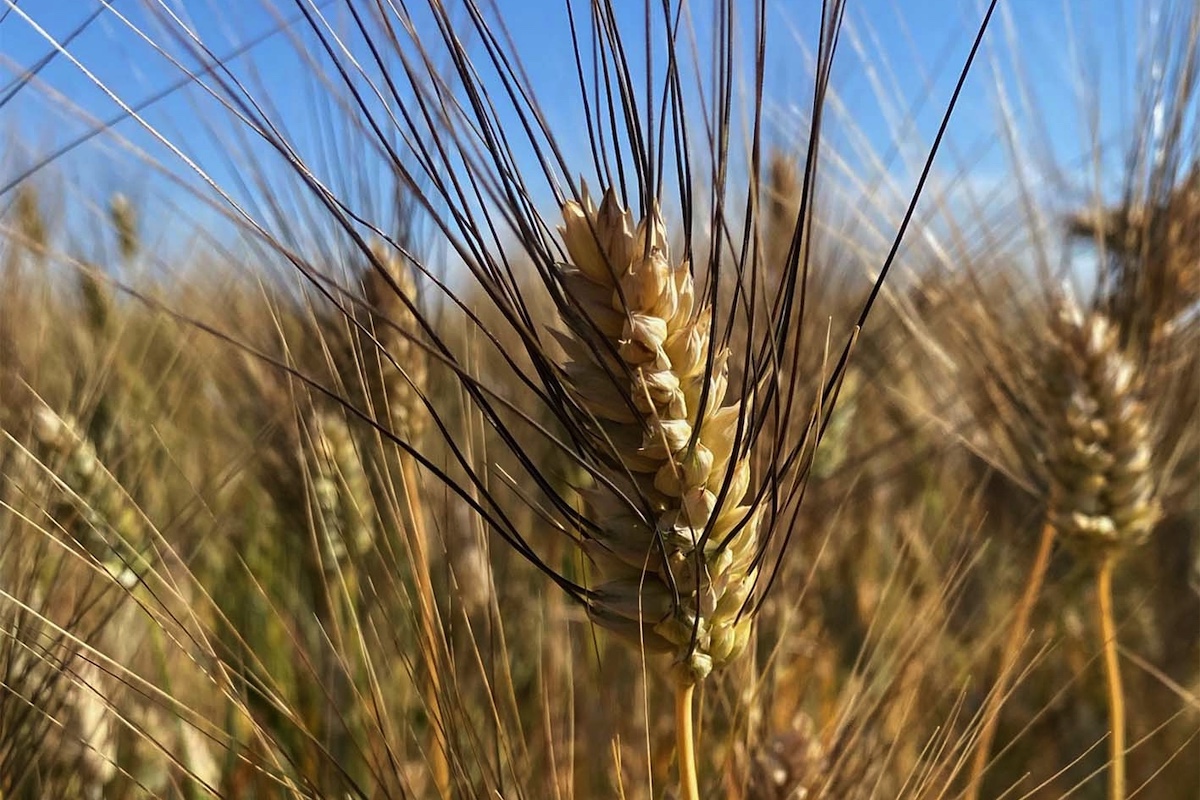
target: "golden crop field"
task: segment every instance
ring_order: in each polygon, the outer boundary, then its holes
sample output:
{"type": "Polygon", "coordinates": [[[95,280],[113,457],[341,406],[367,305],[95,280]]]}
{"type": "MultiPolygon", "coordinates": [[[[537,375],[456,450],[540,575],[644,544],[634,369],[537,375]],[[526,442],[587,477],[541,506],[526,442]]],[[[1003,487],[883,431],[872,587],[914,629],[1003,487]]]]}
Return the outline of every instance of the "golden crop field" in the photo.
{"type": "Polygon", "coordinates": [[[43,798],[730,798],[736,800],[1196,800],[1200,786],[1200,6],[1186,0],[856,2],[509,0],[0,0],[0,800],[43,798]]]}

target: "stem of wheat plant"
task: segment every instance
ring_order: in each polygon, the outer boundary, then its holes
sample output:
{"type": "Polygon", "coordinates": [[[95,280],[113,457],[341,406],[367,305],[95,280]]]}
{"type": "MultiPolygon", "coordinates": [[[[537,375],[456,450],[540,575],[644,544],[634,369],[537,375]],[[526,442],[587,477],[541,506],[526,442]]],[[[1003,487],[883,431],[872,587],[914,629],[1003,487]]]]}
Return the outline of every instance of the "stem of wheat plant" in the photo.
{"type": "MultiPolygon", "coordinates": [[[[278,369],[397,451],[406,493],[421,658],[436,793],[453,796],[452,783],[469,781],[470,760],[448,741],[457,734],[477,754],[467,718],[450,718],[443,632],[438,627],[427,513],[415,487],[432,478],[504,544],[566,592],[598,627],[634,644],[673,685],[680,800],[698,800],[707,779],[696,748],[697,687],[748,649],[756,613],[775,583],[782,554],[797,533],[797,510],[817,442],[828,423],[855,336],[863,327],[896,254],[996,2],[988,4],[899,227],[863,289],[858,315],[822,379],[796,375],[801,351],[823,344],[804,333],[824,116],[846,4],[837,0],[821,3],[813,84],[776,101],[810,106],[800,200],[787,245],[763,242],[760,226],[768,61],[768,3],[716,2],[699,48],[687,3],[644,3],[635,15],[613,0],[557,6],[574,59],[574,116],[565,123],[539,99],[521,51],[501,5],[429,2],[418,11],[390,2],[297,3],[295,23],[315,99],[340,114],[338,145],[357,140],[363,152],[312,154],[276,118],[261,86],[225,63],[163,3],[154,18],[203,69],[172,64],[233,118],[239,142],[254,152],[259,206],[242,200],[47,33],[48,41],[214,192],[213,204],[253,246],[298,277],[305,292],[340,311],[371,361],[404,377],[372,399],[297,363],[292,353],[272,358],[235,334],[196,323],[278,369]],[[355,179],[355,155],[367,155],[428,228],[421,248],[378,212],[355,179]],[[425,368],[448,376],[506,465],[479,464],[456,437],[456,414],[425,380],[425,368]],[[354,312],[357,296],[314,263],[323,259],[372,264],[368,322],[354,312]],[[488,373],[438,325],[433,308],[453,311],[485,349],[488,373]],[[580,478],[565,490],[524,442],[545,442],[580,478]],[[403,262],[440,303],[417,304],[392,265],[403,262]],[[289,176],[306,218],[288,212],[267,162],[289,176]],[[549,561],[555,536],[574,546],[578,559],[549,561]],[[508,496],[522,486],[532,515],[516,515],[508,496]],[[765,250],[787,253],[773,273],[761,264],[765,250]],[[604,191],[597,206],[580,175],[604,191]],[[535,297],[549,298],[553,314],[540,313],[535,297]]],[[[365,644],[361,653],[375,705],[387,704],[365,644]]],[[[255,701],[276,708],[278,691],[247,678],[255,701]]],[[[344,641],[378,633],[352,618],[344,641]]],[[[10,11],[41,31],[31,11],[9,2],[10,11]]],[[[271,768],[282,775],[291,757],[282,748],[271,768]]],[[[391,578],[362,573],[374,592],[391,578]]],[[[238,661],[229,673],[254,676],[252,666],[238,661]]],[[[350,674],[347,653],[336,653],[335,665],[350,674]]],[[[137,31],[115,7],[107,13],[137,31]]],[[[360,780],[339,765],[341,781],[360,780]]]]}

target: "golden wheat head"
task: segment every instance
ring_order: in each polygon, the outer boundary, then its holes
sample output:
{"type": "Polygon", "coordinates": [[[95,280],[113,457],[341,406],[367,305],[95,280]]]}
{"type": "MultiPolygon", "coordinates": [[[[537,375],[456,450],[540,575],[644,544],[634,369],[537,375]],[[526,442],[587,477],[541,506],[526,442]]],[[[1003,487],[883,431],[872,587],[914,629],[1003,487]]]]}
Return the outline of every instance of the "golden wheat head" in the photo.
{"type": "Polygon", "coordinates": [[[1107,549],[1132,547],[1145,540],[1160,516],[1151,462],[1150,433],[1145,407],[1139,396],[1143,389],[1136,365],[1120,350],[1117,330],[1101,312],[1084,314],[1070,298],[1060,300],[1052,325],[1052,352],[1047,368],[1049,400],[1053,408],[1046,454],[1051,482],[1052,516],[1058,530],[1078,543],[1107,549]]]}
{"type": "Polygon", "coordinates": [[[563,343],[571,359],[564,367],[577,400],[600,420],[614,464],[609,484],[583,493],[595,527],[590,550],[610,579],[597,589],[592,615],[600,624],[643,640],[648,648],[674,653],[680,680],[694,683],[737,656],[748,642],[750,615],[741,612],[756,579],[757,515],[741,503],[750,487],[749,460],[732,457],[741,403],[725,405],[727,348],[714,349],[710,340],[710,308],[697,305],[689,263],[672,259],[658,213],[636,223],[610,189],[597,210],[588,196],[564,204],[562,232],[571,260],[563,269],[563,281],[580,311],[563,343]],[[644,514],[623,503],[617,488],[626,486],[648,501],[644,514]]]}

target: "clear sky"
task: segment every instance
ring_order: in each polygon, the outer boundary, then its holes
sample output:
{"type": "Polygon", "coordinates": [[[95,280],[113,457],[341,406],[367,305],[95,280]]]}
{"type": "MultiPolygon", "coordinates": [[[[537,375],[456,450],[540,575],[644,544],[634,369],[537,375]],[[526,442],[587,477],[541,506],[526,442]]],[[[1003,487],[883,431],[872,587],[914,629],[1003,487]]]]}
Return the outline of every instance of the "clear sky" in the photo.
{"type": "MultiPolygon", "coordinates": [[[[166,94],[144,109],[144,118],[236,196],[256,194],[240,184],[253,143],[230,136],[229,114],[195,85],[156,46],[195,70],[198,63],[179,40],[180,27],[164,27],[158,0],[111,0],[111,9],[87,0],[0,0],[0,132],[8,142],[0,167],[0,185],[123,110],[67,57],[57,55],[13,97],[13,80],[54,50],[27,18],[66,45],[71,54],[128,105],[166,94]]],[[[1006,0],[989,36],[989,46],[963,98],[940,169],[985,183],[1001,180],[1007,161],[997,134],[999,115],[995,75],[1001,75],[1028,147],[1064,164],[1084,163],[1089,148],[1089,113],[1097,112],[1102,136],[1118,143],[1131,122],[1138,37],[1150,5],[1132,0],[1006,0]],[[1018,72],[1036,96],[1022,99],[1018,72]]],[[[910,175],[928,146],[982,13],[981,4],[967,0],[850,0],[834,82],[839,104],[831,108],[829,135],[843,152],[852,153],[859,140],[887,159],[890,171],[910,175]]],[[[175,0],[167,5],[245,82],[298,143],[310,142],[335,106],[314,115],[314,99],[328,90],[314,84],[296,49],[317,46],[300,19],[299,3],[281,2],[274,7],[252,0],[175,0]]],[[[563,0],[497,0],[497,4],[553,130],[570,161],[586,172],[589,161],[563,0]]],[[[809,101],[819,2],[771,2],[768,26],[769,122],[775,142],[795,144],[809,101]]],[[[120,140],[125,139],[192,185],[198,180],[182,162],[134,120],[125,119],[106,134],[56,160],[53,168],[95,191],[174,197],[169,180],[143,167],[120,140]]],[[[696,39],[703,44],[711,32],[711,3],[695,2],[690,7],[696,39]]],[[[621,24],[636,47],[643,4],[621,3],[621,24]]],[[[350,22],[339,0],[315,4],[346,31],[350,22]]],[[[205,214],[179,199],[193,219],[205,214]]],[[[740,25],[749,29],[749,3],[740,25]]],[[[350,44],[361,58],[366,49],[350,44]]]]}

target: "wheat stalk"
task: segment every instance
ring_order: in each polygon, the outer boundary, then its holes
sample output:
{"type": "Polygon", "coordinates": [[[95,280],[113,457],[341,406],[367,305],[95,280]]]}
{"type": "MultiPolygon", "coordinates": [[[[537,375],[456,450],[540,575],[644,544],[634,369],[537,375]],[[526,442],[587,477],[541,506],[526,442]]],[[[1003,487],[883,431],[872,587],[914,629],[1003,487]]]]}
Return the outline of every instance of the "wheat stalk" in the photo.
{"type": "Polygon", "coordinates": [[[1041,362],[1032,364],[1031,380],[1036,381],[1029,410],[1037,436],[1023,440],[1030,452],[1028,463],[1040,463],[1047,505],[1037,553],[1002,650],[998,678],[985,706],[982,726],[973,758],[967,797],[978,797],[1008,683],[1046,573],[1055,540],[1060,537],[1084,551],[1097,565],[1097,588],[1110,701],[1111,797],[1124,797],[1124,717],[1111,614],[1111,577],[1113,563],[1119,553],[1144,542],[1161,515],[1151,457],[1151,432],[1141,394],[1143,390],[1139,370],[1120,348],[1118,328],[1097,310],[1085,315],[1073,298],[1064,294],[1052,298],[1049,323],[1040,339],[1041,362]]]}

